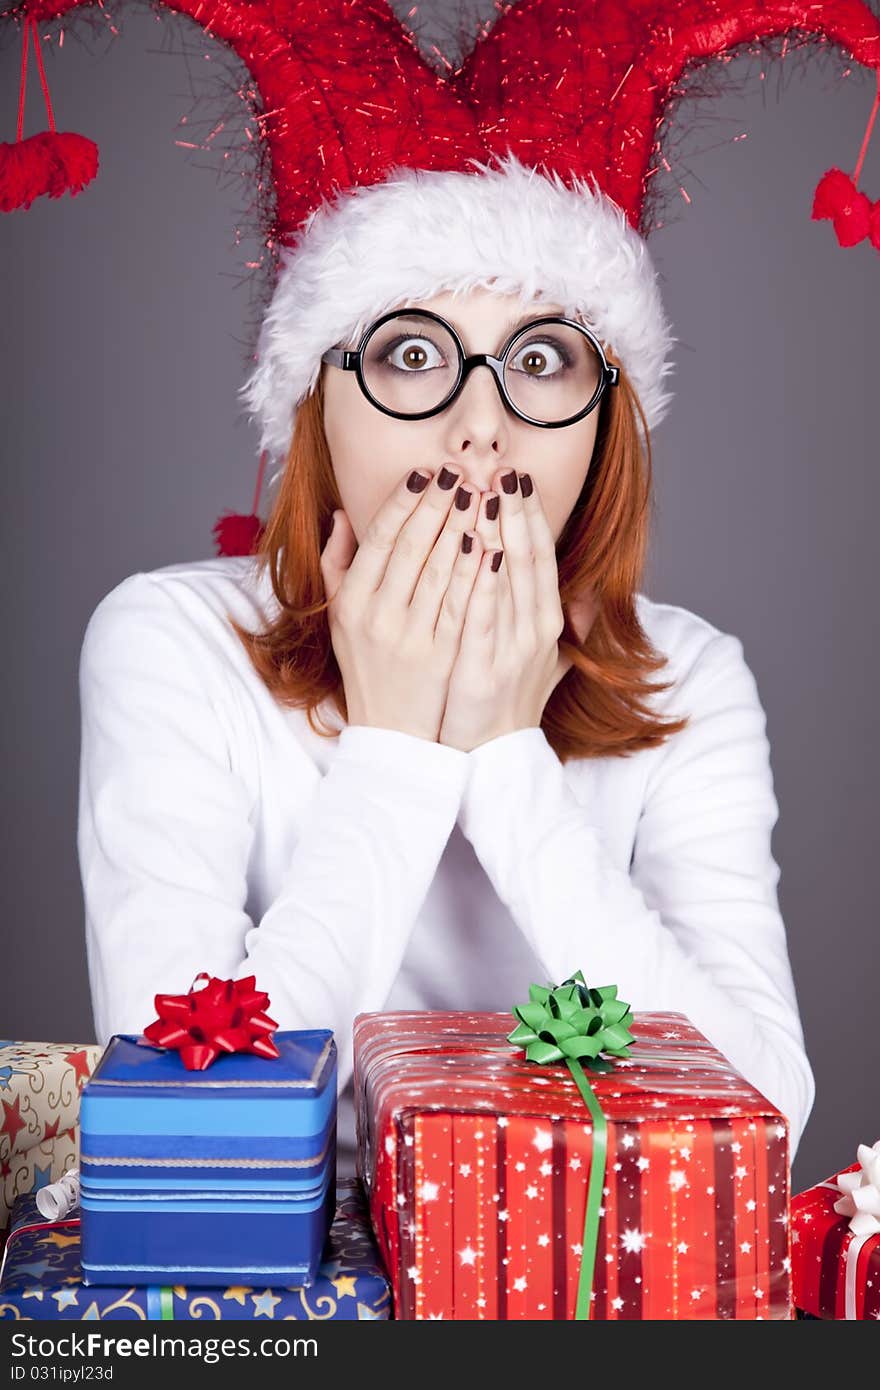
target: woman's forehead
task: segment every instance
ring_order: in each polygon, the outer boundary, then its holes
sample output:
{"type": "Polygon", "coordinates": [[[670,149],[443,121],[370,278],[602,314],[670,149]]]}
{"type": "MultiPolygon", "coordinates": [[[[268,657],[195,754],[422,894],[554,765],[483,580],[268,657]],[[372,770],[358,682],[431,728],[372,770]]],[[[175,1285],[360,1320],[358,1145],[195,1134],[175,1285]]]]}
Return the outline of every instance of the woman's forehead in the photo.
{"type": "Polygon", "coordinates": [[[406,300],[400,307],[402,312],[416,313],[421,309],[429,310],[443,317],[465,340],[488,331],[494,336],[509,334],[531,319],[549,314],[565,316],[564,306],[537,299],[529,300],[518,295],[491,293],[484,290],[473,290],[462,293],[442,293],[428,299],[406,300]]]}
{"type": "Polygon", "coordinates": [[[400,308],[425,308],[448,317],[456,311],[463,316],[504,319],[505,315],[520,315],[525,312],[537,314],[564,314],[564,306],[538,297],[532,299],[516,293],[502,293],[481,287],[477,287],[467,290],[445,291],[426,299],[407,299],[402,301],[400,308]]]}

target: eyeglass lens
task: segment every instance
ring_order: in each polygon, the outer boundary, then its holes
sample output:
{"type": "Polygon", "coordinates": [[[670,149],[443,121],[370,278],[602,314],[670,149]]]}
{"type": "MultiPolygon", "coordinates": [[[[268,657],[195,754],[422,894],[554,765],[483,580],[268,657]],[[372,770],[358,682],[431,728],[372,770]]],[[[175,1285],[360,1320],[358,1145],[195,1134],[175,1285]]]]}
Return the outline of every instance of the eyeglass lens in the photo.
{"type": "MultiPolygon", "coordinates": [[[[401,414],[419,414],[439,407],[450,395],[458,378],[459,359],[456,341],[439,322],[412,311],[390,318],[373,333],[365,348],[362,365],[365,381],[372,396],[385,407],[401,414]]],[[[531,419],[549,423],[563,421],[579,414],[592,400],[598,388],[602,361],[588,336],[560,322],[536,326],[527,325],[510,346],[504,369],[504,380],[509,396],[519,411],[531,419]]]]}

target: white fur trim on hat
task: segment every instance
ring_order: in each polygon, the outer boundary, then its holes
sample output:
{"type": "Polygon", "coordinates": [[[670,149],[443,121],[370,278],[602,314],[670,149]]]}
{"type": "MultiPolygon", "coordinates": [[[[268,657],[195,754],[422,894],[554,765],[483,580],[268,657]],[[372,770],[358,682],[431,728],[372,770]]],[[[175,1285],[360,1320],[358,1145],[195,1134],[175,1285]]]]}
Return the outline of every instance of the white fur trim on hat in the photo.
{"type": "Polygon", "coordinates": [[[444,291],[465,292],[476,287],[518,296],[524,308],[538,298],[564,305],[567,317],[580,317],[620,360],[640,399],[650,430],[663,419],[673,395],[662,384],[674,365],[668,360],[673,342],[646,242],[596,183],[577,179],[569,190],[557,175],[529,168],[509,153],[496,168],[471,160],[478,173],[396,168],[385,182],[353,188],[320,205],[304,222],[296,246],[282,251],[278,281],[258,335],[257,364],[239,394],[260,426],[261,444],[273,466],[287,457],[297,407],[318,383],[322,353],[335,344],[355,346],[373,319],[404,302],[426,300],[444,291]]]}

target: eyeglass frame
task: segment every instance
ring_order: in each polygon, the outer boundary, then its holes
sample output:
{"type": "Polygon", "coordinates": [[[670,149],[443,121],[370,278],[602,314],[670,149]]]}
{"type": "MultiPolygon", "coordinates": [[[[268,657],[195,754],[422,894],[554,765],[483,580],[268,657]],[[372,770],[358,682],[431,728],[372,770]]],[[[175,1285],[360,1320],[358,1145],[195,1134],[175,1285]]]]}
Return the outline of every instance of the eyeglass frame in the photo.
{"type": "Polygon", "coordinates": [[[434,311],[422,309],[395,309],[384,314],[366,329],[356,349],[331,348],[322,353],[321,362],[346,371],[355,371],[360,389],[368,401],[383,413],[400,420],[418,420],[432,417],[449,407],[459,395],[471,371],[478,366],[486,366],[491,370],[503,402],[514,415],[535,427],[552,429],[567,427],[577,422],[596,409],[608,388],[619,384],[620,369],[608,363],[602,344],[591,330],[577,321],[563,316],[553,315],[542,316],[515,329],[506,341],[499,356],[483,353],[468,355],[455,327],[434,311]],[[504,378],[504,370],[508,353],[517,340],[532,329],[550,323],[574,327],[588,338],[598,353],[601,364],[600,380],[593,398],[581,412],[563,421],[538,421],[520,411],[508,394],[504,378]],[[446,398],[430,410],[413,414],[398,412],[380,403],[370,392],[363,370],[363,355],[370,338],[385,322],[408,315],[431,319],[448,331],[457,347],[459,368],[455,384],[446,398]]]}

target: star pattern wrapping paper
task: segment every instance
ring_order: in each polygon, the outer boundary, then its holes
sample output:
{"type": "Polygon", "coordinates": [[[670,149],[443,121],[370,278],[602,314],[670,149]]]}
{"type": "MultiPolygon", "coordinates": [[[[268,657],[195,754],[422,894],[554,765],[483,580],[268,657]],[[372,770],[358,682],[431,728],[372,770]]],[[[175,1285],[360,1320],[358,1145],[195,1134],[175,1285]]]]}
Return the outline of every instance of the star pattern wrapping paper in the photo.
{"type": "MultiPolygon", "coordinates": [[[[406,1319],[574,1319],[592,1144],[590,1115],[567,1067],[528,1063],[522,1050],[505,1041],[514,1021],[509,1013],[393,1013],[359,1015],[354,1032],[359,1171],[369,1191],[371,1218],[392,1280],[396,1317],[406,1319]]],[[[607,1121],[608,1148],[591,1303],[592,1319],[792,1319],[789,1132],[787,1120],[679,1013],[638,1013],[631,1026],[636,1042],[608,1074],[587,1073],[607,1121]]]]}
{"type": "Polygon", "coordinates": [[[140,1286],[118,1287],[85,1286],[81,1279],[78,1211],[69,1222],[47,1223],[38,1213],[33,1196],[20,1197],[15,1208],[0,1289],[0,1319],[13,1320],[276,1320],[386,1320],[392,1317],[390,1287],[371,1232],[363,1193],[355,1179],[338,1181],[336,1212],[316,1281],[307,1288],[262,1287],[245,1284],[213,1288],[140,1286]]]}
{"type": "Polygon", "coordinates": [[[6,1163],[15,1153],[24,1153],[37,1144],[54,1138],[60,1133],[75,1126],[78,1120],[81,1090],[104,1050],[97,1045],[0,1041],[0,1163],[6,1163]]]}
{"type": "Polygon", "coordinates": [[[56,1180],[77,1161],[79,1107],[82,1088],[104,1051],[97,1045],[0,1040],[0,1233],[5,1229],[15,1198],[56,1180]]]}
{"type": "Polygon", "coordinates": [[[826,1180],[793,1197],[791,1207],[792,1272],[794,1303],[798,1309],[816,1318],[846,1320],[846,1285],[849,1263],[855,1255],[854,1286],[854,1312],[857,1319],[880,1320],[880,1233],[858,1242],[849,1225],[849,1218],[834,1211],[834,1203],[843,1194],[834,1185],[841,1172],[857,1172],[860,1165],[856,1162],[826,1180]]]}

